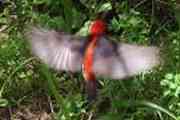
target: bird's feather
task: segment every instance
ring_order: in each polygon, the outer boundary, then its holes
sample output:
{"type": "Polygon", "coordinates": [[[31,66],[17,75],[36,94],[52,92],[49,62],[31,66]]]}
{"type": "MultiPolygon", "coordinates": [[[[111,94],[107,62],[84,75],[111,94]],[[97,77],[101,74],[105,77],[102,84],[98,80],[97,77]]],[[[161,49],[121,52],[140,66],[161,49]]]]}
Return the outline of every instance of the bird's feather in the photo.
{"type": "MultiPolygon", "coordinates": [[[[156,47],[141,46],[133,44],[121,43],[113,43],[105,37],[102,37],[98,40],[94,55],[93,70],[96,76],[109,77],[113,79],[121,79],[126,77],[135,75],[148,70],[159,64],[159,49],[156,47]]],[[[80,37],[76,37],[72,35],[60,32],[57,32],[53,30],[46,30],[41,28],[37,28],[33,27],[27,35],[31,45],[33,53],[41,59],[47,64],[51,67],[57,70],[62,71],[69,71],[76,72],[81,71],[82,61],[87,43],[87,38],[80,37]]]]}
{"type": "Polygon", "coordinates": [[[53,30],[48,30],[41,28],[34,27],[26,33],[26,36],[30,43],[33,53],[40,58],[43,62],[47,64],[51,67],[57,70],[62,71],[67,71],[76,72],[81,70],[82,59],[84,50],[85,42],[84,38],[80,37],[73,36],[62,32],[58,32],[53,30]]]}
{"type": "Polygon", "coordinates": [[[155,66],[159,64],[160,62],[159,51],[160,50],[156,47],[151,46],[151,47],[135,45],[136,44],[118,43],[113,43],[109,40],[103,37],[102,37],[97,46],[95,55],[94,64],[94,71],[97,76],[104,76],[109,77],[113,79],[120,79],[131,76],[135,75],[153,68],[155,66]]]}

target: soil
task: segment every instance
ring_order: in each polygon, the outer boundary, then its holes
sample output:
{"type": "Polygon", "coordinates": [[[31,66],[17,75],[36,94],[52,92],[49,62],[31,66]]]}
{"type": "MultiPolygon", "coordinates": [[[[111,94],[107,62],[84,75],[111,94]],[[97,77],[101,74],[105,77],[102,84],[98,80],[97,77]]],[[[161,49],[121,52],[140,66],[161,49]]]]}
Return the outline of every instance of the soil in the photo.
{"type": "Polygon", "coordinates": [[[32,100],[25,103],[24,102],[16,106],[4,108],[0,108],[0,120],[53,120],[52,114],[49,101],[47,98],[43,97],[37,97],[37,96],[30,99],[32,100]]]}

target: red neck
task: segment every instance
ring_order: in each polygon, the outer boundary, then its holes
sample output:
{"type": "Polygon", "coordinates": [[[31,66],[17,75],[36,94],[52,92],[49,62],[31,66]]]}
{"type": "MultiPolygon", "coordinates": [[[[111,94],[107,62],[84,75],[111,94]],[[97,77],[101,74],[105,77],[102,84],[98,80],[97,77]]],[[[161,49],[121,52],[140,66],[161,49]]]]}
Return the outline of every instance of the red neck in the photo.
{"type": "Polygon", "coordinates": [[[91,26],[90,30],[90,34],[94,36],[95,35],[96,36],[97,35],[101,35],[105,33],[107,29],[106,23],[102,20],[100,19],[96,19],[98,20],[95,20],[91,26]]]}

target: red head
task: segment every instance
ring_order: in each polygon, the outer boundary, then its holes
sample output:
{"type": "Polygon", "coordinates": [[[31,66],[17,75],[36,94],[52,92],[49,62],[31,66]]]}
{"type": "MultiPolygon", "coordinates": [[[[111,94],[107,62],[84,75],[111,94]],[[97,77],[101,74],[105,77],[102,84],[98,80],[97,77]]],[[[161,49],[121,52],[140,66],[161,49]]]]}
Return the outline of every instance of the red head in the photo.
{"type": "Polygon", "coordinates": [[[93,35],[101,35],[101,34],[105,33],[107,28],[105,27],[107,27],[105,22],[103,20],[97,19],[99,20],[95,20],[93,24],[91,25],[90,30],[90,34],[93,35]]]}

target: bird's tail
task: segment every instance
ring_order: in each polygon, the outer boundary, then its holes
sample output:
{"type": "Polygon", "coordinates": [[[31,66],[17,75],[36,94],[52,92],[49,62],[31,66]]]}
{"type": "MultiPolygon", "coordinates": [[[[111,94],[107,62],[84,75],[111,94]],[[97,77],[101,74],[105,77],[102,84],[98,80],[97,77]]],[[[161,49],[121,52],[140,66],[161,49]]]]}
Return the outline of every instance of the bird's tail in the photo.
{"type": "Polygon", "coordinates": [[[97,81],[95,80],[85,80],[85,87],[87,95],[87,99],[90,103],[91,102],[96,99],[97,93],[97,81]]]}

